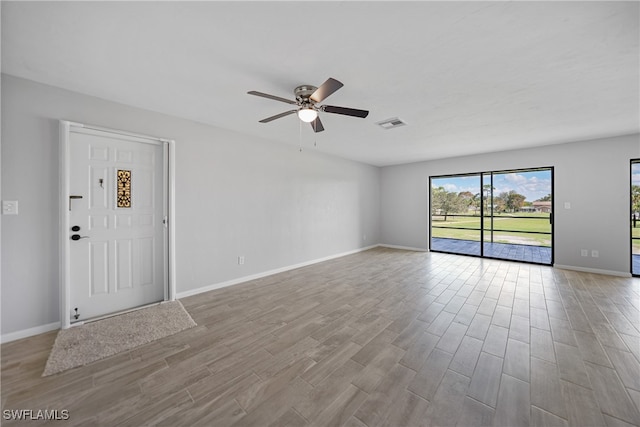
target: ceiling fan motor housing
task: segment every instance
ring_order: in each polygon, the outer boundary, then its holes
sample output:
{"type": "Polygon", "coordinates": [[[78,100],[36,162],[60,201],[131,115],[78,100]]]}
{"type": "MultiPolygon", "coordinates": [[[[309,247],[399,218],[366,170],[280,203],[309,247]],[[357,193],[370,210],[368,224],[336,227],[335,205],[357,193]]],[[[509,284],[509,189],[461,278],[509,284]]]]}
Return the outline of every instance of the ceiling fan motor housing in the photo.
{"type": "Polygon", "coordinates": [[[294,88],[294,93],[297,100],[302,103],[312,103],[310,97],[317,89],[317,87],[310,85],[302,85],[294,88]]]}

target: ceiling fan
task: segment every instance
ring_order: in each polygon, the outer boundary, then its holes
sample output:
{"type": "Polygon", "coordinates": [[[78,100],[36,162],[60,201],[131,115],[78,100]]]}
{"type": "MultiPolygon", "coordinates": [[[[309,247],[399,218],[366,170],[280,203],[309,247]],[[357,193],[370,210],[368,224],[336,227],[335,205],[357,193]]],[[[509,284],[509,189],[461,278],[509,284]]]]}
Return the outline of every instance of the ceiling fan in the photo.
{"type": "Polygon", "coordinates": [[[325,130],[318,114],[319,111],[330,113],[362,118],[366,117],[370,111],[343,107],[327,105],[318,105],[324,100],[343,86],[343,83],[333,78],[329,78],[319,87],[308,85],[303,85],[299,86],[294,89],[295,100],[291,100],[284,98],[256,91],[249,91],[248,94],[262,97],[298,106],[297,108],[260,120],[259,123],[267,123],[280,118],[296,113],[302,121],[310,123],[315,132],[320,132],[325,130]]]}

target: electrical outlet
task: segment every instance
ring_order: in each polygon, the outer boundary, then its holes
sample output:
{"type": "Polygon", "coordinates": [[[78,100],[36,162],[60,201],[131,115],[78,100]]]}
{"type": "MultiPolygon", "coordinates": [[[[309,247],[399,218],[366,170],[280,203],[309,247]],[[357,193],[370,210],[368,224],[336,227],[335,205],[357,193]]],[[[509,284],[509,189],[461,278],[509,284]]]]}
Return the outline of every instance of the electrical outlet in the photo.
{"type": "Polygon", "coordinates": [[[367,237],[367,235],[365,234],[363,234],[363,241],[366,241],[367,237]]]}
{"type": "Polygon", "coordinates": [[[595,258],[598,258],[599,256],[599,251],[597,250],[592,250],[591,252],[591,256],[595,258]]]}
{"type": "Polygon", "coordinates": [[[5,215],[17,215],[18,213],[18,201],[2,201],[2,214],[5,215]]]}
{"type": "Polygon", "coordinates": [[[588,250],[586,249],[581,249],[581,256],[584,257],[588,257],[588,250]]]}
{"type": "Polygon", "coordinates": [[[245,257],[243,256],[238,256],[238,265],[244,265],[245,261],[245,257]]]}
{"type": "Polygon", "coordinates": [[[571,203],[569,202],[564,202],[564,209],[571,209],[571,203]]]}

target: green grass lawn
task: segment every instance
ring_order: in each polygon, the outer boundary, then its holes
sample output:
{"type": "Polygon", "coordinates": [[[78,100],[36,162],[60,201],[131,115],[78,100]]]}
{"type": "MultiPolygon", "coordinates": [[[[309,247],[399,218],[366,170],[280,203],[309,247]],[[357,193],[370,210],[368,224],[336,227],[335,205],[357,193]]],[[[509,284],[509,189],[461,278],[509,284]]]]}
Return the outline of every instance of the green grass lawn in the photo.
{"type": "MultiPolygon", "coordinates": [[[[501,214],[494,217],[493,224],[493,242],[500,243],[525,244],[551,247],[551,236],[547,234],[515,233],[500,230],[526,231],[536,233],[551,233],[551,226],[549,219],[549,214],[534,213],[515,214],[521,218],[515,218],[509,214],[501,214]]],[[[443,216],[434,216],[432,218],[432,226],[438,228],[432,228],[432,237],[480,241],[480,216],[455,217],[447,216],[446,222],[443,216]],[[472,230],[464,229],[459,227],[470,228],[472,230]]],[[[484,231],[485,241],[491,241],[491,219],[484,217],[484,231]]],[[[632,240],[633,253],[640,255],[640,240],[632,240]]],[[[632,237],[640,239],[640,220],[638,226],[632,229],[632,237]]]]}
{"type": "MultiPolygon", "coordinates": [[[[551,233],[551,227],[548,214],[535,213],[530,214],[518,214],[518,216],[527,218],[515,218],[511,215],[504,214],[493,217],[493,241],[499,243],[526,244],[540,246],[551,246],[551,238],[550,234],[532,234],[536,233],[551,233]],[[530,233],[520,233],[516,231],[522,231],[530,233]]],[[[481,219],[479,216],[457,217],[448,216],[445,222],[443,216],[432,216],[432,237],[451,238],[476,241],[480,241],[480,223],[481,219]],[[470,228],[473,230],[460,229],[460,227],[470,228]]],[[[484,217],[484,231],[485,241],[491,241],[491,218],[484,217]]]]}
{"type": "MultiPolygon", "coordinates": [[[[551,236],[547,235],[523,233],[514,233],[494,231],[494,243],[526,244],[536,246],[542,246],[551,247],[551,236]]],[[[432,228],[432,237],[459,239],[475,241],[480,241],[480,231],[455,229],[449,228],[432,228]]],[[[485,229],[485,241],[491,242],[491,232],[485,229]]]]}

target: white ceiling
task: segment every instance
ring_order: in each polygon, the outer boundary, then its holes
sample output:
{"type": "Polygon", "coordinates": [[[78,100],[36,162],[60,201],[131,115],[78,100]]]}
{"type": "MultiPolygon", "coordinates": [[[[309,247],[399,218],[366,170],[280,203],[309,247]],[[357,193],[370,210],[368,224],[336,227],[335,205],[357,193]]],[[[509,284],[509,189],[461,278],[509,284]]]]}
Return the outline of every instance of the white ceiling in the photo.
{"type": "Polygon", "coordinates": [[[2,2],[2,72],[135,106],[290,144],[313,147],[314,141],[319,151],[379,166],[639,132],[639,2],[156,2],[2,2]],[[263,125],[257,121],[291,108],[286,104],[245,94],[251,89],[293,99],[293,88],[301,84],[319,85],[331,76],[346,85],[324,103],[371,110],[366,120],[325,113],[321,115],[326,131],[315,135],[293,115],[263,125]],[[398,116],[409,125],[389,130],[380,129],[374,122],[398,116]]]}

